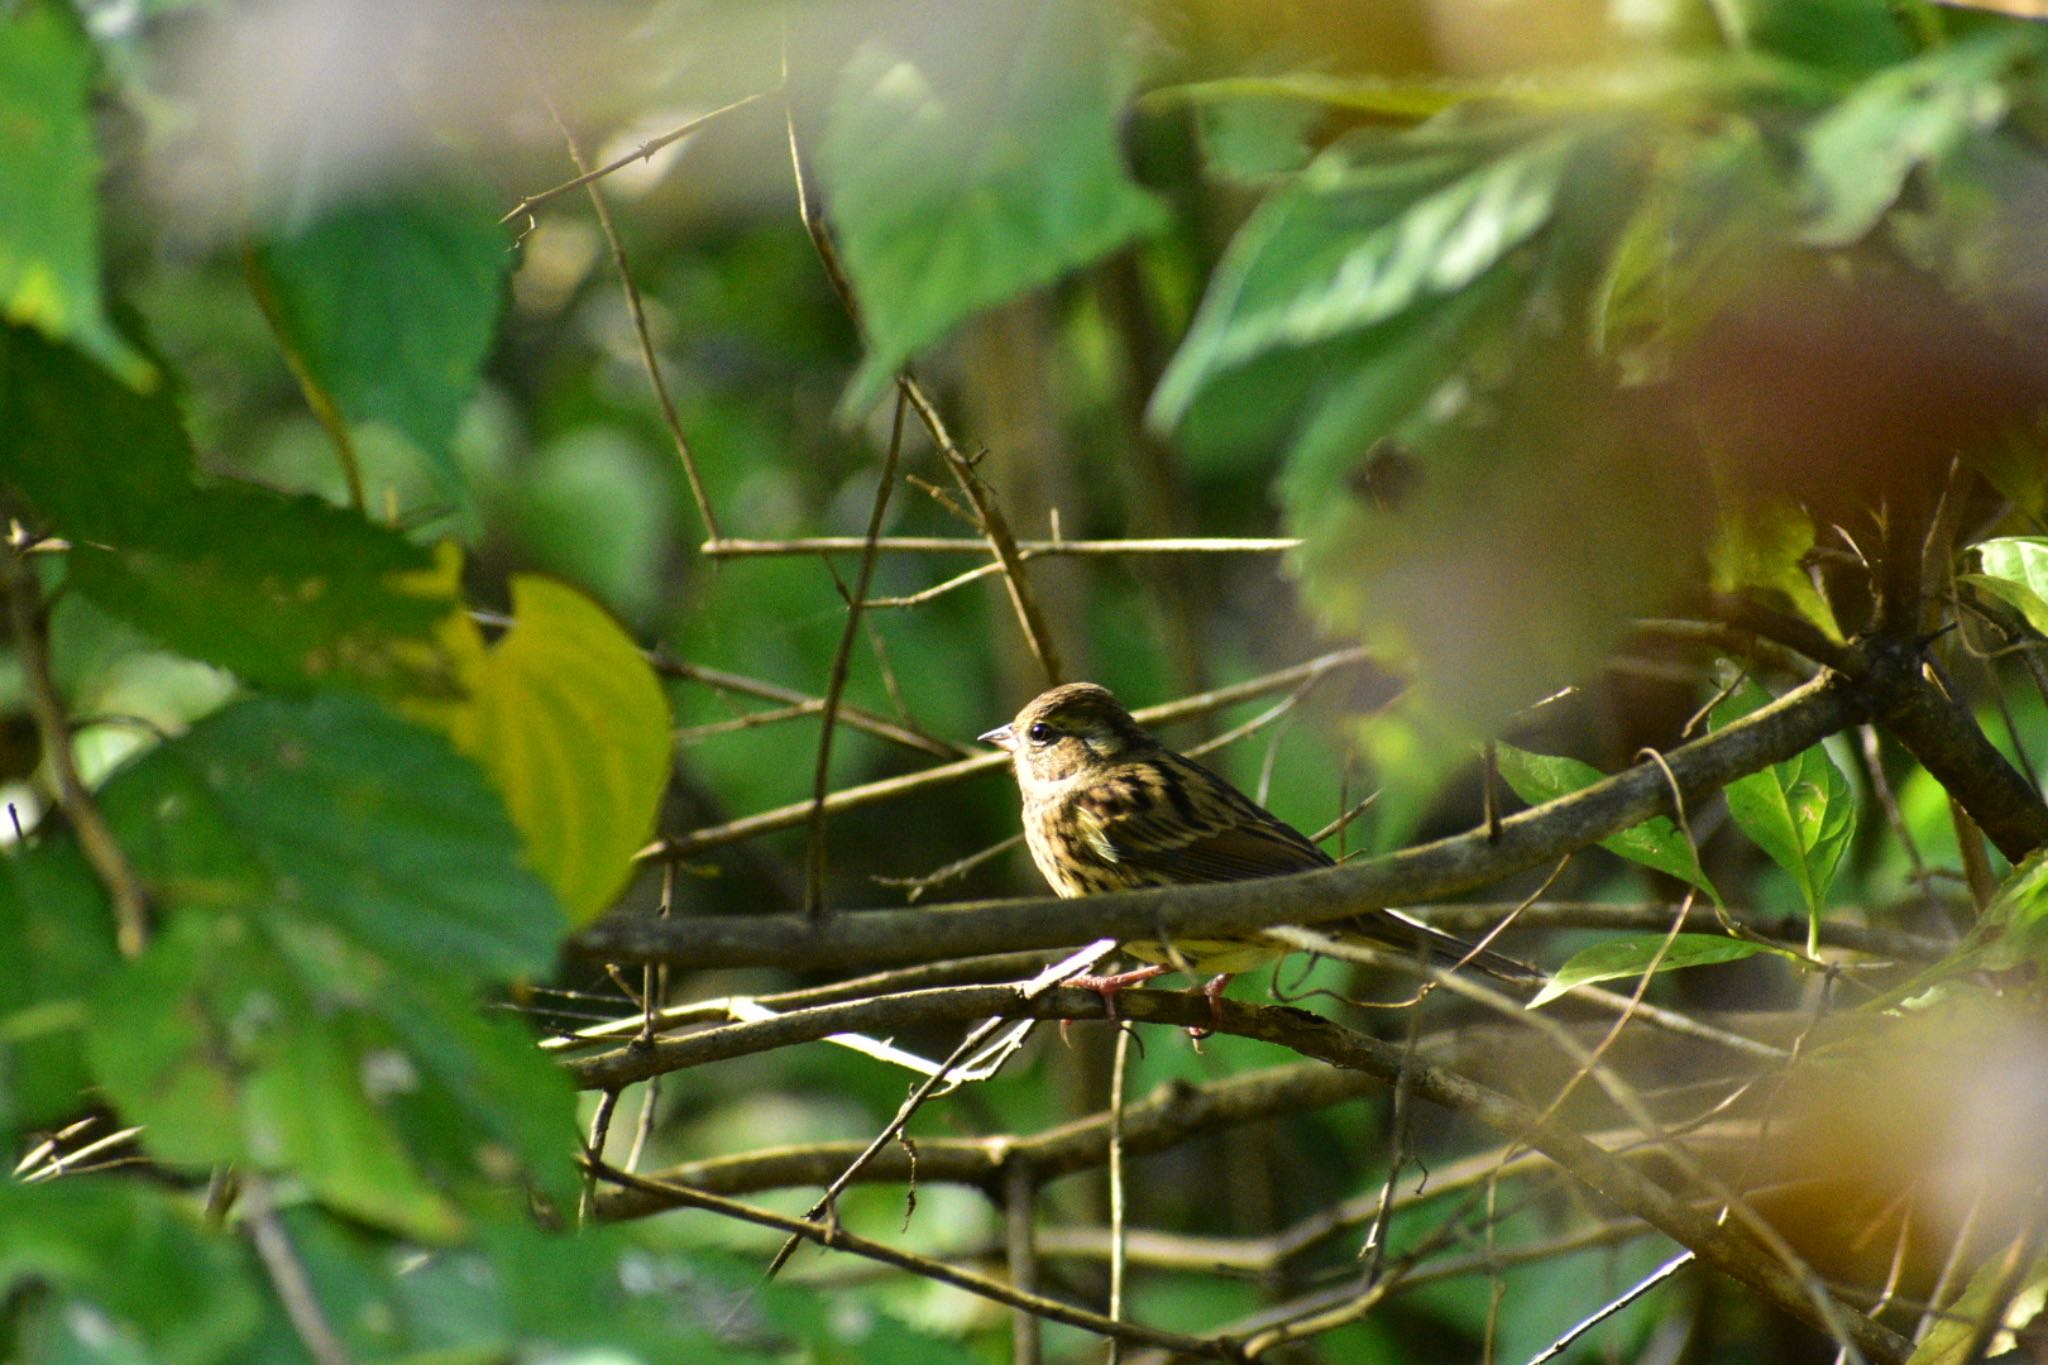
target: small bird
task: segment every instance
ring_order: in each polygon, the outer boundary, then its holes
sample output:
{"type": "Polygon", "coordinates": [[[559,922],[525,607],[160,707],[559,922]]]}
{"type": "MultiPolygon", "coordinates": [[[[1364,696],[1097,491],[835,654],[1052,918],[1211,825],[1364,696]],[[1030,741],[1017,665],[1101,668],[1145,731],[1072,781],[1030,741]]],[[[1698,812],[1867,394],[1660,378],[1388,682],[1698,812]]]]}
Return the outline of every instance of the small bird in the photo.
{"type": "MultiPolygon", "coordinates": [[[[1334,865],[1314,842],[1249,799],[1218,774],[1167,748],[1140,726],[1108,690],[1091,682],[1056,686],[1028,702],[1012,722],[978,737],[1011,753],[1021,794],[1025,836],[1035,864],[1058,895],[1067,898],[1141,887],[1248,880],[1334,865]]],[[[1125,943],[1125,951],[1153,966],[1117,976],[1078,980],[1107,994],[1184,964],[1197,973],[1216,974],[1203,988],[1213,1004],[1231,976],[1282,956],[1286,948],[1254,938],[1125,943]]],[[[1361,937],[1410,953],[1419,949],[1442,966],[1472,965],[1509,981],[1541,980],[1533,969],[1390,912],[1376,910],[1328,927],[1337,934],[1361,937]]]]}

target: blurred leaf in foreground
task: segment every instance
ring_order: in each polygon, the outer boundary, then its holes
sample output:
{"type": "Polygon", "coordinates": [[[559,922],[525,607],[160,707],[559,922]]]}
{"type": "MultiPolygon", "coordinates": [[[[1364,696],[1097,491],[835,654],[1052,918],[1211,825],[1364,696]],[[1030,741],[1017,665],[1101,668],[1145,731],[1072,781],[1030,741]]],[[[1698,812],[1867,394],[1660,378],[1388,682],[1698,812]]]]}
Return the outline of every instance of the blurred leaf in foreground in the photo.
{"type": "Polygon", "coordinates": [[[915,54],[877,40],[856,51],[840,81],[817,161],[826,202],[869,332],[868,355],[842,401],[843,414],[865,410],[904,362],[968,316],[1043,285],[1165,225],[1163,206],[1128,178],[1117,141],[1133,74],[1119,47],[1115,11],[1083,0],[1025,0],[933,15],[935,30],[953,40],[915,54]]]}

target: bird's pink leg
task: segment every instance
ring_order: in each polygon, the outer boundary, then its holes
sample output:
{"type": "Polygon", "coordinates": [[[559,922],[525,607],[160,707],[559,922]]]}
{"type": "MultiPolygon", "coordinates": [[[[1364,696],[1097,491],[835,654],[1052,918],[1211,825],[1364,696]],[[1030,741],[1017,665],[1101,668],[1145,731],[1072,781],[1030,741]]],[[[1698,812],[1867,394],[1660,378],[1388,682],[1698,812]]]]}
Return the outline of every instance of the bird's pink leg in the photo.
{"type": "Polygon", "coordinates": [[[1079,974],[1066,980],[1063,985],[1096,992],[1103,999],[1107,1018],[1113,1022],[1117,1019],[1115,1000],[1118,994],[1127,987],[1139,985],[1167,972],[1172,969],[1164,965],[1154,964],[1119,973],[1104,975],[1079,974]]]}

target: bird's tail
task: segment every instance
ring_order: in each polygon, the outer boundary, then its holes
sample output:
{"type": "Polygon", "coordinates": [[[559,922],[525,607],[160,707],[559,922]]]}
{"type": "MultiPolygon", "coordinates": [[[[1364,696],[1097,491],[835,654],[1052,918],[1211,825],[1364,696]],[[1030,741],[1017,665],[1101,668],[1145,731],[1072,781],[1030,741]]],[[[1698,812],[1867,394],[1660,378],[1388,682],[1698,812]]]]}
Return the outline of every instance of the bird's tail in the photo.
{"type": "Polygon", "coordinates": [[[1392,910],[1382,910],[1355,917],[1332,926],[1340,934],[1364,938],[1395,951],[1423,954],[1433,966],[1446,970],[1471,968],[1511,984],[1539,984],[1548,981],[1546,974],[1533,966],[1443,932],[1392,910]]]}

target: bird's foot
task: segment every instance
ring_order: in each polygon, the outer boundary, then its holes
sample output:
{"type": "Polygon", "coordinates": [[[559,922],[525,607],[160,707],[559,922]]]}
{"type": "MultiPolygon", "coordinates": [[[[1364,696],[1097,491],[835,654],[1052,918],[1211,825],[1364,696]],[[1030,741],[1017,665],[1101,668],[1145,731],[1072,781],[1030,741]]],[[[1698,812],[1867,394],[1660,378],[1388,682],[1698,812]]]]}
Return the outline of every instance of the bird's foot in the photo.
{"type": "Polygon", "coordinates": [[[1212,1028],[1188,1029],[1190,1038],[1197,1043],[1220,1029],[1223,1021],[1221,1002],[1222,994],[1233,978],[1233,974],[1225,973],[1210,978],[1200,989],[1203,996],[1207,999],[1213,1022],[1212,1028]]]}
{"type": "Polygon", "coordinates": [[[1117,1021],[1116,998],[1125,988],[1143,984],[1170,970],[1167,966],[1155,964],[1123,972],[1103,975],[1081,974],[1067,979],[1063,985],[1096,992],[1103,1000],[1107,1018],[1112,1022],[1117,1021]]]}

